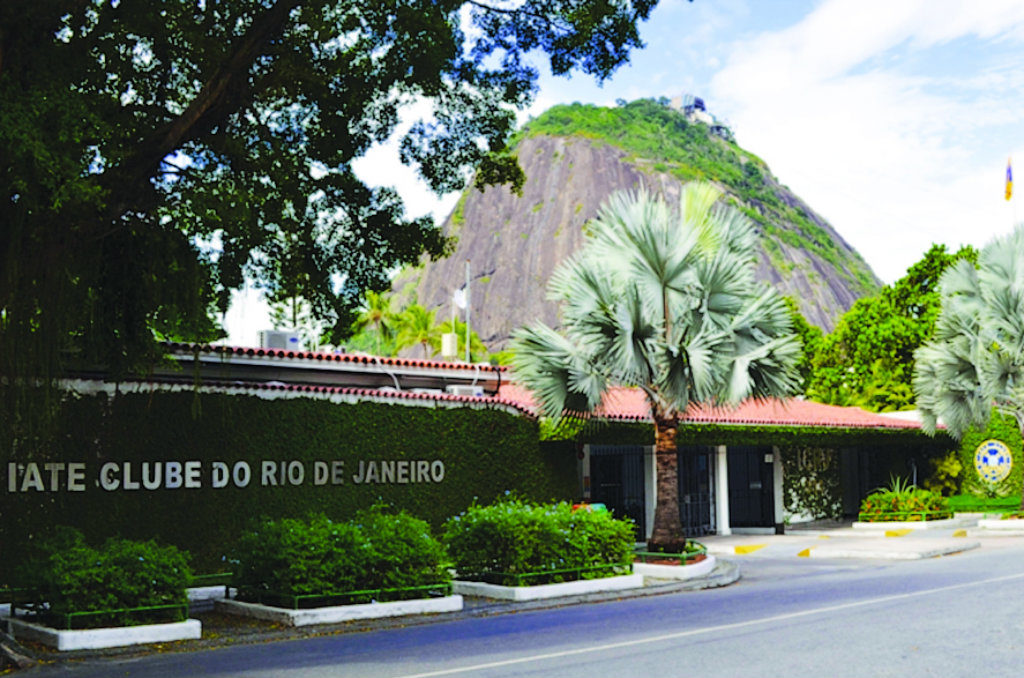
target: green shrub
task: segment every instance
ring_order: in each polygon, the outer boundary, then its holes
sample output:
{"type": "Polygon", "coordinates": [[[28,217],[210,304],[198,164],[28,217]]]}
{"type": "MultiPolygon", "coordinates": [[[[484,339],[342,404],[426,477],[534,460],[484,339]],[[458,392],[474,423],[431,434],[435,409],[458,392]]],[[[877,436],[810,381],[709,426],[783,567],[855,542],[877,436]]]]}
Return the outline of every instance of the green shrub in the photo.
{"type": "Polygon", "coordinates": [[[379,507],[357,513],[355,520],[369,546],[367,552],[371,566],[364,574],[365,588],[372,589],[414,587],[449,582],[451,578],[447,567],[447,555],[443,546],[432,534],[428,523],[407,513],[389,514],[383,513],[379,507]]]}
{"type": "Polygon", "coordinates": [[[912,485],[898,478],[893,478],[889,488],[880,488],[869,495],[862,501],[860,519],[869,522],[896,521],[918,521],[936,518],[945,518],[949,515],[934,512],[948,512],[948,501],[938,493],[912,485]]]}
{"type": "Polygon", "coordinates": [[[1002,512],[1015,511],[1021,507],[1021,494],[1002,497],[986,498],[968,494],[960,494],[948,497],[948,504],[951,511],[968,512],[1002,512]]]}
{"type": "Polygon", "coordinates": [[[958,494],[963,476],[963,465],[961,461],[961,451],[953,450],[944,455],[930,459],[929,462],[931,473],[923,482],[924,488],[949,497],[954,496],[958,494]]]}
{"type": "Polygon", "coordinates": [[[243,534],[236,544],[232,559],[232,567],[239,598],[253,600],[268,592],[290,595],[312,595],[360,589],[360,577],[370,567],[369,548],[361,530],[353,524],[332,521],[322,514],[305,521],[296,519],[264,520],[254,529],[243,534]]]}
{"type": "MultiPolygon", "coordinates": [[[[444,541],[460,575],[478,578],[488,573],[502,573],[508,575],[502,583],[515,581],[514,575],[580,568],[628,565],[632,559],[634,536],[632,521],[615,519],[609,514],[580,511],[574,512],[568,503],[533,505],[511,498],[485,507],[475,505],[448,520],[445,526],[444,541]]],[[[613,572],[597,572],[590,575],[602,576],[613,572]]]]}
{"type": "Polygon", "coordinates": [[[304,521],[295,519],[263,520],[256,528],[245,533],[236,543],[232,557],[235,584],[240,599],[261,600],[270,595],[297,596],[312,595],[325,596],[353,591],[413,587],[447,583],[449,579],[443,546],[431,535],[428,523],[406,513],[388,514],[375,507],[359,513],[349,522],[336,522],[321,514],[304,521]]]}
{"type": "MultiPolygon", "coordinates": [[[[161,546],[151,540],[142,542],[111,538],[100,549],[89,546],[79,531],[63,526],[40,542],[33,557],[27,563],[20,580],[26,588],[38,592],[38,603],[46,603],[51,618],[76,613],[173,605],[188,605],[186,588],[192,576],[188,563],[188,554],[172,546],[161,546]]],[[[144,613],[130,614],[98,616],[85,621],[84,626],[139,623],[146,620],[144,613]]]]}

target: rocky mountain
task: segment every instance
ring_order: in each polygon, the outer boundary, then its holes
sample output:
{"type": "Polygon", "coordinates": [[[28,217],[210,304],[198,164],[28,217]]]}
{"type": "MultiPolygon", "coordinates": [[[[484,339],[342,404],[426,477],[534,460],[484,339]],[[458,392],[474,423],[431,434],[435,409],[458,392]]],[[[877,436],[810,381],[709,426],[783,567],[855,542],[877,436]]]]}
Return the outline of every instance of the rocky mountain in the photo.
{"type": "Polygon", "coordinates": [[[451,257],[406,271],[396,281],[395,289],[403,295],[413,295],[427,308],[439,308],[438,318],[448,318],[453,291],[465,282],[465,261],[471,261],[472,326],[492,351],[502,348],[515,328],[538,319],[558,327],[558,307],[546,299],[546,285],[554,267],[582,243],[584,226],[611,193],[642,186],[675,202],[683,182],[699,178],[713,181],[727,194],[725,198],[754,220],[761,236],[757,275],[797,301],[806,319],[828,331],[858,297],[875,292],[881,283],[858,253],[822,218],[773,176],[763,161],[734,144],[725,133],[661,102],[643,100],[608,108],[577,104],[554,107],[529,123],[519,135],[514,148],[527,178],[520,197],[505,187],[468,188],[445,223],[446,231],[458,239],[451,257]]]}

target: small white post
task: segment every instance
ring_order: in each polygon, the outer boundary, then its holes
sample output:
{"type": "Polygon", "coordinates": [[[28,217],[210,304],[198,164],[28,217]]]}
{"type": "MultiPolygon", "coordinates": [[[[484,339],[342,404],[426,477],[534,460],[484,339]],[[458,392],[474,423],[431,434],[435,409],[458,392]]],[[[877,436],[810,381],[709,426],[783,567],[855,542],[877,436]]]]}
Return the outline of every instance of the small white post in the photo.
{"type": "Polygon", "coordinates": [[[716,517],[717,535],[731,535],[729,508],[729,494],[727,449],[726,445],[718,445],[716,453],[716,471],[715,475],[716,487],[716,517]]]}

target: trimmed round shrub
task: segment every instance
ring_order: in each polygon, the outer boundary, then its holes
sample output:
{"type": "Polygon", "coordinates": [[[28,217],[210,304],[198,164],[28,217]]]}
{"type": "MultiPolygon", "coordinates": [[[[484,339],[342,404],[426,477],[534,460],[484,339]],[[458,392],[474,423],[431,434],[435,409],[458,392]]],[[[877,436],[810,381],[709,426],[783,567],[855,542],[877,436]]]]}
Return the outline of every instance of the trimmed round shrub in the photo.
{"type": "MultiPolygon", "coordinates": [[[[443,539],[460,577],[515,582],[516,577],[501,576],[583,568],[599,568],[607,566],[628,566],[632,559],[634,544],[633,522],[628,519],[615,519],[610,514],[573,511],[569,503],[533,505],[514,498],[486,506],[475,505],[446,521],[443,539]]],[[[616,573],[592,571],[583,576],[599,576],[616,573]]],[[[562,579],[554,576],[546,581],[562,579]]]]}

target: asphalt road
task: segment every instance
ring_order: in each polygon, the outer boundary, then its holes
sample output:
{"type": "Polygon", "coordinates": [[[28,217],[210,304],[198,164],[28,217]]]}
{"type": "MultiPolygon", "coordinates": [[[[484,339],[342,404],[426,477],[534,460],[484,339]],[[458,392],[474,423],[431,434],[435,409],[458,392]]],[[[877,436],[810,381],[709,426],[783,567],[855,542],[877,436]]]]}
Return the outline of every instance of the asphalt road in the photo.
{"type": "Polygon", "coordinates": [[[744,579],[727,588],[631,599],[379,631],[130,659],[94,660],[41,667],[23,672],[24,677],[73,676],[80,678],[197,676],[311,678],[315,677],[406,678],[477,676],[623,677],[718,676],[1006,676],[1019,674],[1024,658],[1024,546],[1016,545],[920,561],[837,561],[763,557],[740,560],[744,579]]]}

